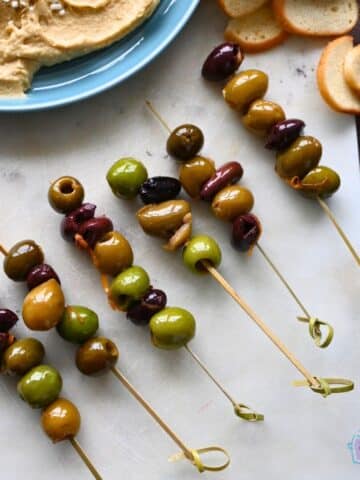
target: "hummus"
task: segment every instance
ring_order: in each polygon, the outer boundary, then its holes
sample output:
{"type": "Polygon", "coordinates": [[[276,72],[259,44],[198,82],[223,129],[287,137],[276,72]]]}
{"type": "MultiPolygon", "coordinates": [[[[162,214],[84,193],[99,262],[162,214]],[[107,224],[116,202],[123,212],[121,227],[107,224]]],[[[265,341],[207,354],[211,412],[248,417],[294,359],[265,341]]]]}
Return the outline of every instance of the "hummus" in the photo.
{"type": "Polygon", "coordinates": [[[0,96],[21,96],[30,86],[33,75],[39,68],[56,64],[107,46],[123,37],[138,26],[151,15],[158,4],[160,0],[0,0],[0,96]]]}

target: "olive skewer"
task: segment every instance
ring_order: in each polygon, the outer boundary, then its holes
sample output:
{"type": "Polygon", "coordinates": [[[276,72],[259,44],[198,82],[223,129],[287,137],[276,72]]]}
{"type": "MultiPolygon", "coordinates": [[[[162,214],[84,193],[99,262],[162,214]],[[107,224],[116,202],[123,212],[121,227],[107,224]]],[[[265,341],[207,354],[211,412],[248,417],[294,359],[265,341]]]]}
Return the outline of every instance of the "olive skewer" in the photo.
{"type": "MultiPolygon", "coordinates": [[[[85,307],[77,306],[65,306],[65,301],[59,292],[60,288],[60,281],[55,271],[49,265],[42,263],[45,258],[40,247],[33,241],[26,240],[18,243],[8,251],[0,244],[0,252],[5,254],[4,269],[7,276],[14,281],[27,281],[30,292],[25,299],[23,307],[23,316],[25,323],[30,329],[41,331],[48,330],[56,326],[60,336],[70,342],[80,344],[76,356],[76,365],[82,374],[91,375],[111,371],[115,377],[144,408],[181,449],[183,457],[189,460],[200,472],[207,471],[220,471],[226,468],[230,462],[230,458],[226,450],[217,446],[213,446],[197,449],[190,449],[141,395],[119,369],[115,367],[119,354],[117,347],[111,340],[103,337],[94,337],[97,331],[99,322],[96,313],[85,307]],[[219,452],[224,454],[226,461],[221,465],[214,467],[205,465],[201,459],[201,455],[211,452],[219,452]],[[52,297],[51,301],[53,305],[57,303],[57,308],[47,308],[43,301],[52,297]],[[32,291],[40,287],[43,289],[36,292],[34,300],[32,291]],[[33,303],[34,311],[31,315],[30,298],[33,303]],[[50,292],[57,284],[57,290],[50,292]],[[59,297],[57,301],[53,300],[55,295],[59,297]],[[53,282],[50,288],[48,282],[53,282]],[[61,310],[61,316],[57,312],[61,310]]],[[[70,440],[73,446],[85,462],[87,457],[76,440],[70,440]]]]}
{"type": "MultiPolygon", "coordinates": [[[[304,304],[276,265],[260,244],[259,240],[262,233],[262,228],[259,220],[254,214],[250,213],[254,203],[252,194],[247,189],[232,187],[243,175],[243,170],[239,162],[230,162],[215,170],[215,166],[207,158],[195,156],[181,166],[179,176],[179,180],[191,198],[200,198],[207,201],[213,200],[213,204],[220,204],[223,198],[234,196],[238,192],[238,203],[240,208],[238,213],[232,221],[232,242],[235,249],[251,254],[255,246],[264,259],[297,304],[304,315],[296,317],[299,321],[308,323],[309,333],[318,347],[325,348],[332,342],[334,331],[331,325],[310,314],[304,304]],[[327,332],[324,338],[321,327],[326,328],[327,332]],[[200,165],[204,170],[204,174],[200,176],[200,165]],[[195,178],[197,171],[199,178],[195,178]]],[[[189,150],[193,142],[187,129],[196,131],[196,126],[187,126],[179,127],[173,131],[155,108],[149,100],[145,102],[151,112],[170,134],[168,142],[168,151],[175,155],[181,155],[177,158],[188,156],[180,151],[181,139],[177,140],[178,146],[171,145],[171,140],[180,136],[189,137],[188,144],[189,150]]],[[[197,148],[202,146],[201,141],[191,152],[191,156],[198,154],[197,148]]],[[[218,211],[220,207],[215,207],[218,211]]],[[[202,136],[202,132],[198,129],[202,136]]]]}
{"type": "MultiPolygon", "coordinates": [[[[199,235],[191,238],[191,235],[181,236],[181,242],[177,244],[177,247],[184,245],[183,260],[186,266],[194,273],[209,273],[212,277],[235,301],[241,308],[257,325],[305,378],[305,383],[300,384],[309,386],[314,392],[327,396],[333,393],[341,393],[353,390],[353,382],[345,379],[321,378],[313,376],[255,312],[231,286],[220,273],[217,268],[221,262],[221,249],[214,239],[206,235],[199,235]]],[[[190,207],[186,210],[182,207],[180,218],[178,207],[188,203],[181,200],[165,201],[161,204],[144,207],[148,216],[142,219],[141,226],[145,232],[157,236],[161,233],[166,234],[161,236],[175,238],[177,233],[173,228],[176,223],[180,231],[183,227],[182,222],[184,214],[188,215],[190,207]],[[159,225],[165,226],[165,231],[159,232],[159,225]],[[171,225],[171,229],[166,229],[171,225]]],[[[131,164],[137,168],[128,168],[129,159],[123,159],[116,163],[108,172],[107,179],[114,194],[121,198],[126,192],[129,184],[136,188],[126,198],[134,198],[137,191],[141,193],[142,183],[138,184],[137,169],[146,171],[144,166],[138,161],[131,159],[131,164]]],[[[145,213],[142,208],[138,216],[145,213]]]]}
{"type": "MultiPolygon", "coordinates": [[[[111,308],[127,313],[127,317],[134,323],[138,325],[150,325],[151,341],[158,348],[171,350],[185,347],[186,351],[232,405],[234,411],[237,416],[248,421],[263,421],[263,415],[253,411],[245,404],[236,402],[223,385],[210,373],[209,369],[192,350],[188,344],[195,334],[196,322],[192,314],[182,308],[166,308],[167,299],[166,295],[162,290],[154,289],[150,284],[150,279],[146,271],[138,266],[133,266],[134,255],[131,246],[125,237],[119,232],[113,230],[113,224],[110,219],[104,216],[100,217],[94,217],[96,206],[88,203],[82,204],[84,196],[84,189],[78,180],[72,177],[59,177],[50,187],[48,196],[50,205],[59,213],[65,213],[64,209],[59,207],[62,202],[70,204],[68,212],[62,222],[61,227],[62,236],[87,252],[95,266],[101,274],[101,282],[111,308]],[[107,277],[113,277],[111,286],[107,277]],[[81,193],[78,199],[76,191],[81,193]]],[[[186,237],[191,231],[191,214],[185,212],[186,222],[179,230],[185,227],[186,237]]],[[[143,178],[143,170],[135,163],[130,171],[143,178]]],[[[171,247],[179,241],[181,235],[175,234],[176,240],[170,240],[171,247]]],[[[131,188],[131,184],[124,187],[131,188]]]]}
{"type": "Polygon", "coordinates": [[[41,421],[44,432],[55,443],[68,440],[96,480],[102,480],[102,478],[76,438],[76,436],[80,429],[81,419],[79,411],[73,403],[63,398],[59,398],[62,386],[62,380],[58,371],[52,367],[42,363],[45,353],[45,348],[39,340],[28,337],[18,340],[9,333],[18,321],[17,315],[9,309],[0,309],[0,349],[1,373],[20,376],[17,389],[20,397],[33,408],[43,408],[41,421]]]}
{"type": "Polygon", "coordinates": [[[263,99],[268,89],[269,78],[263,71],[252,69],[235,73],[244,58],[239,45],[232,43],[225,43],[212,50],[204,62],[202,69],[202,76],[209,81],[227,82],[222,90],[223,96],[227,104],[242,115],[242,123],[247,129],[259,136],[266,137],[265,148],[276,151],[276,162],[275,171],[289,186],[307,196],[316,200],[336,229],[346,246],[358,265],[360,265],[360,256],[341,227],[324,199],[332,195],[339,189],[341,181],[339,175],[329,167],[319,165],[322,153],[321,144],[313,137],[301,136],[301,131],[305,125],[303,121],[298,119],[285,119],[284,112],[279,104],[263,99]]]}

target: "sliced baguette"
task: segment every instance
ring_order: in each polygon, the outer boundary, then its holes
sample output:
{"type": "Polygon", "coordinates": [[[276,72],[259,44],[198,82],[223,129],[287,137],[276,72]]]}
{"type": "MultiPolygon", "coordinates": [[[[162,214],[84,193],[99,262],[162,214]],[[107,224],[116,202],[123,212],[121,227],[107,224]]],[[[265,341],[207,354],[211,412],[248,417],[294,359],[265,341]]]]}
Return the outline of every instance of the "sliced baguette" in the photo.
{"type": "Polygon", "coordinates": [[[220,6],[227,15],[234,18],[243,16],[252,13],[264,5],[269,0],[218,0],[220,6]]]}
{"type": "Polygon", "coordinates": [[[274,14],[270,4],[265,4],[264,6],[252,13],[243,17],[230,20],[225,31],[225,39],[239,44],[244,52],[248,52],[252,53],[261,52],[272,48],[280,44],[286,39],[288,35],[278,22],[274,14]]]}
{"type": "Polygon", "coordinates": [[[359,14],[359,9],[357,0],[273,0],[273,6],[275,14],[285,30],[291,33],[308,36],[337,36],[350,32],[357,22],[359,14]]]}
{"type": "Polygon", "coordinates": [[[358,95],[360,95],[360,44],[350,50],[346,55],[344,62],[344,76],[347,83],[350,88],[358,95]]]}
{"type": "Polygon", "coordinates": [[[354,114],[360,114],[360,99],[351,89],[346,82],[344,74],[344,64],[346,56],[353,48],[353,40],[352,36],[343,36],[329,43],[323,51],[317,71],[317,76],[318,86],[321,94],[330,107],[339,112],[354,114]]]}

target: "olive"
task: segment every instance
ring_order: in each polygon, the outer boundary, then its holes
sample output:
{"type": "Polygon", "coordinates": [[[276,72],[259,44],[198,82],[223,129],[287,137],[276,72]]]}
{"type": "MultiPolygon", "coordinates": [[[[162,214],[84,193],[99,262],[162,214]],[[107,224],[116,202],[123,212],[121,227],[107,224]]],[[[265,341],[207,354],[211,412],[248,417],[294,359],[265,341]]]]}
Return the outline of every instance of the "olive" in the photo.
{"type": "Polygon", "coordinates": [[[132,199],[137,195],[141,186],[146,180],[148,177],[147,171],[144,165],[139,161],[133,158],[122,158],[115,163],[109,170],[106,177],[108,183],[114,195],[120,198],[132,199]]]}
{"type": "Polygon", "coordinates": [[[150,288],[150,280],[146,271],[142,268],[138,266],[134,266],[125,270],[116,277],[111,284],[110,289],[110,295],[119,308],[126,310],[142,297],[150,288]]]}
{"type": "Polygon", "coordinates": [[[213,161],[204,157],[198,156],[181,165],[179,172],[179,178],[183,188],[191,198],[199,198],[201,189],[204,184],[215,174],[215,169],[213,161]]]}
{"type": "Polygon", "coordinates": [[[192,271],[196,273],[207,273],[207,271],[203,264],[204,261],[210,263],[213,267],[217,267],[221,262],[221,251],[219,246],[213,238],[205,235],[198,235],[191,239],[184,249],[183,254],[183,260],[186,266],[192,271]]]}
{"type": "Polygon", "coordinates": [[[139,193],[141,199],[144,204],[158,203],[169,200],[175,199],[179,194],[181,189],[181,185],[180,181],[175,178],[169,177],[163,177],[159,176],[150,178],[144,182],[140,188],[139,193]]]}
{"type": "Polygon", "coordinates": [[[80,344],[84,342],[95,335],[99,326],[99,320],[96,313],[88,308],[81,306],[66,306],[63,316],[61,320],[56,327],[58,332],[61,337],[70,342],[80,344]]]}
{"type": "Polygon", "coordinates": [[[87,220],[81,224],[78,232],[83,238],[89,246],[90,248],[94,248],[97,242],[107,233],[113,231],[113,224],[111,220],[105,216],[101,216],[103,217],[98,217],[87,220]]]}
{"type": "Polygon", "coordinates": [[[167,150],[168,154],[179,160],[186,161],[196,156],[203,146],[204,142],[204,137],[202,131],[197,126],[190,124],[185,124],[177,127],[170,135],[167,141],[167,150]]]}
{"type": "Polygon", "coordinates": [[[209,81],[220,81],[224,80],[236,72],[236,71],[240,66],[244,58],[239,45],[234,43],[224,43],[214,48],[205,61],[202,68],[202,76],[209,81]]]}
{"type": "Polygon", "coordinates": [[[212,209],[214,213],[219,219],[227,221],[232,221],[240,215],[249,213],[253,207],[254,203],[254,198],[251,192],[246,188],[236,185],[232,185],[221,190],[215,197],[212,203],[212,209]]]}
{"type": "Polygon", "coordinates": [[[265,147],[270,150],[282,150],[287,148],[300,136],[301,132],[305,126],[305,124],[302,120],[296,119],[289,119],[280,122],[274,125],[271,129],[269,133],[265,147]]]}
{"type": "Polygon", "coordinates": [[[16,243],[9,251],[4,260],[4,270],[7,276],[14,281],[26,281],[27,276],[32,268],[37,265],[43,263],[44,257],[42,250],[33,240],[24,240],[23,241],[16,243]]]}
{"type": "Polygon", "coordinates": [[[106,275],[115,276],[131,266],[133,262],[133,251],[127,239],[120,233],[116,231],[112,231],[107,233],[96,243],[93,255],[96,265],[100,272],[106,275]]]}
{"type": "Polygon", "coordinates": [[[97,337],[89,340],[79,347],[76,356],[76,363],[77,367],[83,374],[88,375],[96,374],[102,372],[104,372],[114,366],[118,360],[119,354],[117,347],[111,340],[103,337],[97,337]]]}
{"type": "Polygon", "coordinates": [[[196,323],[192,314],[188,311],[184,309],[176,307],[169,308],[165,308],[153,316],[150,321],[150,326],[151,338],[153,345],[160,349],[173,350],[178,349],[184,346],[194,337],[196,328],[196,323]]]}
{"type": "Polygon", "coordinates": [[[45,350],[41,342],[33,338],[24,338],[14,342],[3,354],[2,363],[2,372],[11,375],[23,375],[25,374],[34,367],[41,364],[45,354],[45,350]]]}
{"type": "Polygon", "coordinates": [[[233,184],[237,182],[242,178],[243,174],[243,169],[240,163],[234,161],[226,163],[216,170],[214,174],[203,186],[200,192],[200,199],[207,201],[211,201],[215,195],[219,192],[225,187],[229,185],[233,184]]]}
{"type": "Polygon", "coordinates": [[[39,264],[32,268],[27,276],[27,285],[29,290],[33,289],[39,285],[51,279],[56,280],[60,285],[61,283],[58,276],[51,266],[44,264],[39,264]]]}
{"type": "Polygon", "coordinates": [[[281,106],[276,103],[267,100],[259,99],[252,102],[246,114],[243,116],[242,121],[246,128],[257,135],[264,136],[269,132],[274,125],[281,121],[285,120],[285,114],[281,106]]]}
{"type": "Polygon", "coordinates": [[[291,186],[301,191],[306,196],[313,198],[317,197],[326,198],[332,195],[340,188],[341,182],[339,175],[335,171],[328,167],[324,166],[319,166],[312,170],[301,180],[297,177],[292,179],[291,186]]]}
{"type": "Polygon", "coordinates": [[[138,303],[133,306],[127,313],[127,318],[131,320],[134,324],[139,325],[147,325],[150,321],[151,317],[156,313],[162,310],[166,305],[167,301],[167,297],[165,293],[161,290],[157,289],[150,289],[141,299],[138,303]]]}
{"type": "Polygon", "coordinates": [[[12,311],[7,309],[0,309],[0,332],[3,333],[7,333],[8,331],[14,327],[18,320],[18,316],[12,311]]]}
{"type": "Polygon", "coordinates": [[[265,94],[268,87],[268,77],[264,72],[257,70],[245,70],[235,76],[228,82],[223,90],[223,95],[226,102],[233,108],[238,111],[243,112],[246,110],[253,101],[262,98],[265,94]]]}
{"type": "Polygon", "coordinates": [[[76,178],[68,176],[63,176],[52,183],[48,192],[48,199],[51,206],[57,212],[64,214],[71,212],[81,206],[84,198],[84,190],[82,185],[76,178]]]}
{"type": "Polygon", "coordinates": [[[49,405],[47,407],[42,413],[41,420],[43,430],[51,440],[55,443],[70,439],[76,436],[79,431],[81,423],[81,417],[78,409],[73,403],[63,398],[59,398],[49,405]]]}
{"type": "Polygon", "coordinates": [[[46,282],[38,286],[29,292],[25,298],[23,305],[22,314],[24,322],[29,329],[34,330],[43,331],[51,329],[59,323],[63,315],[65,307],[65,299],[61,288],[58,282],[54,279],[51,279],[46,282]]]}
{"type": "Polygon", "coordinates": [[[137,212],[137,218],[144,232],[150,235],[165,238],[171,237],[184,223],[184,219],[191,211],[190,205],[187,201],[181,200],[171,200],[155,205],[149,205],[142,208],[137,212]]]}
{"type": "Polygon", "coordinates": [[[244,214],[239,216],[233,221],[232,232],[232,243],[235,249],[244,252],[251,250],[256,244],[262,232],[260,220],[255,215],[251,214],[244,214]]]}
{"type": "Polygon", "coordinates": [[[283,178],[290,179],[294,177],[298,177],[301,179],[309,172],[317,166],[321,158],[322,152],[322,147],[320,143],[316,138],[309,136],[300,136],[287,149],[277,154],[275,169],[279,176],[283,178]]]}
{"type": "Polygon", "coordinates": [[[33,408],[41,408],[45,407],[57,399],[62,389],[62,379],[58,371],[53,367],[46,365],[38,365],[25,374],[18,383],[17,389],[20,396],[26,402],[33,408]]]}
{"type": "Polygon", "coordinates": [[[61,233],[63,238],[67,241],[73,241],[75,236],[79,231],[79,229],[82,223],[93,218],[96,210],[96,206],[90,203],[84,203],[78,208],[72,211],[65,216],[61,223],[61,233]]]}

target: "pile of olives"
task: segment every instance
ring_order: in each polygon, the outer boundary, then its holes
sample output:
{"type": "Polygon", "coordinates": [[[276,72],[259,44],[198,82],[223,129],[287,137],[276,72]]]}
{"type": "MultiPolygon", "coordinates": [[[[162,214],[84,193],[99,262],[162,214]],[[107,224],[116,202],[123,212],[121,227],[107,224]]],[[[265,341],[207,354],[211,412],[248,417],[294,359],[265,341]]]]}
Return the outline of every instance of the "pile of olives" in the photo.
{"type": "Polygon", "coordinates": [[[249,130],[259,136],[265,138],[265,148],[276,151],[276,172],[286,183],[306,196],[313,198],[326,198],[334,194],[340,187],[340,177],[335,171],[328,167],[319,165],[322,153],[321,143],[314,137],[300,135],[305,125],[303,121],[298,119],[286,119],[284,111],[279,104],[264,99],[268,86],[269,80],[267,75],[259,70],[251,69],[235,73],[241,62],[238,62],[240,46],[231,43],[221,45],[213,50],[205,61],[202,70],[203,77],[210,81],[227,81],[223,89],[223,95],[225,100],[230,106],[241,114],[243,125],[249,130]],[[214,70],[218,73],[216,79],[212,73],[214,70]]]}

